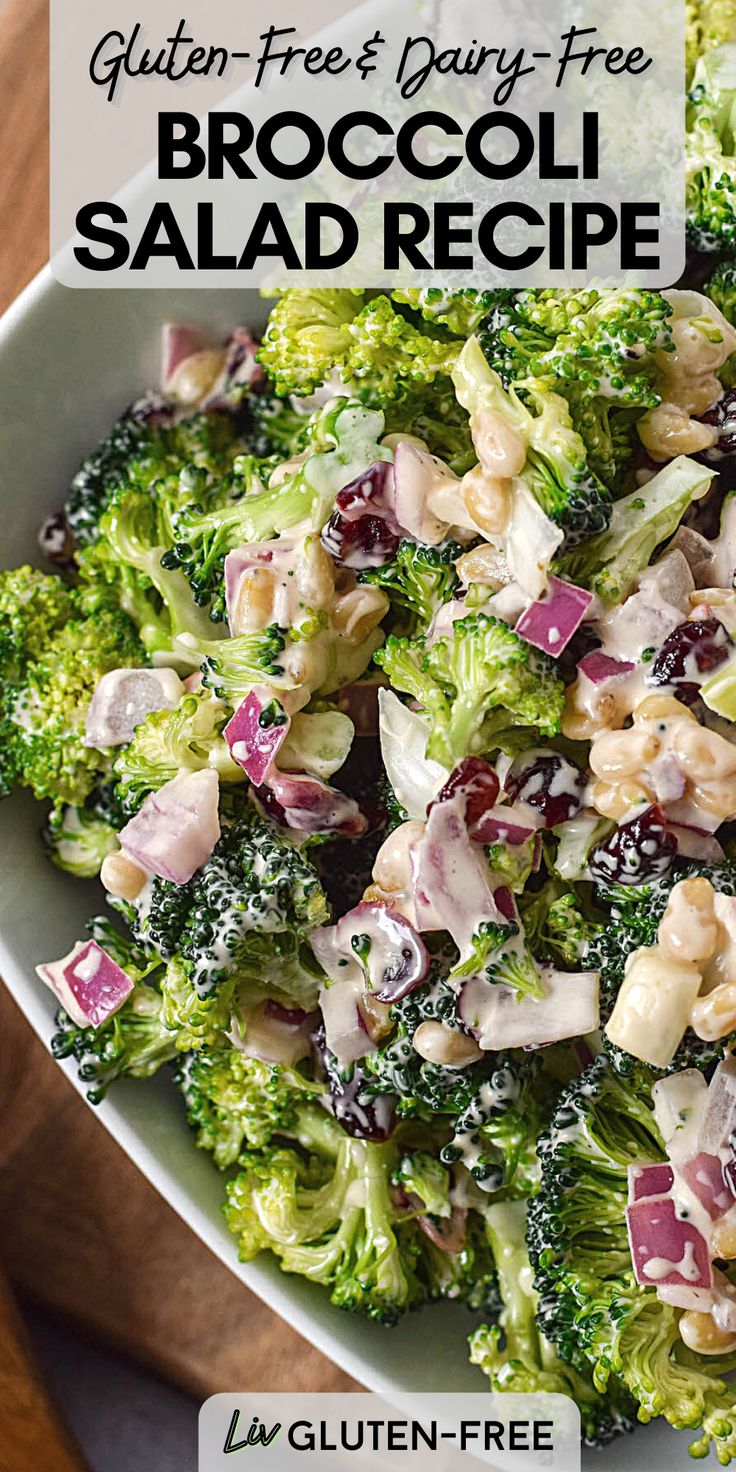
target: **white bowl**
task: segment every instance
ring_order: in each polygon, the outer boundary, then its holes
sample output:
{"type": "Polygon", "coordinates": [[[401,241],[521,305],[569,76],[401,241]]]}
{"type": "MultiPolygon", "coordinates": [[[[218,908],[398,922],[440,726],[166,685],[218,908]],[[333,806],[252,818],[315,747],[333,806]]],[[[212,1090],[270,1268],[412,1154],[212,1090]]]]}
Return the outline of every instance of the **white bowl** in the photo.
{"type": "MultiPolygon", "coordinates": [[[[159,328],[164,320],[182,321],[222,335],[233,324],[261,325],[265,307],[254,291],[71,290],[59,286],[45,269],[0,321],[0,512],[5,529],[1,557],[6,567],[38,559],[36,532],[44,516],[59,507],[75,467],[132,399],[158,381],[159,328]]],[[[341,1368],[374,1391],[483,1390],[485,1378],[467,1363],[466,1336],[473,1322],[463,1309],[443,1304],[406,1317],[396,1329],[388,1331],[332,1307],[322,1290],[298,1278],[285,1276],[268,1257],[247,1266],[238,1263],[235,1246],[222,1218],[223,1180],[206,1155],[196,1150],[178,1096],[165,1074],[148,1082],[120,1083],[96,1112],[99,1119],[161,1194],[229,1269],[341,1368]]],[[[64,953],[82,933],[85,919],[103,908],[101,887],[93,882],[80,883],[56,871],[45,858],[40,838],[42,809],[25,794],[0,805],[0,974],[45,1044],[53,1033],[54,1001],[33,975],[35,964],[64,953]]],[[[650,1472],[688,1465],[687,1439],[659,1428],[638,1433],[633,1446],[625,1438],[595,1458],[595,1466],[613,1471],[631,1463],[645,1436],[650,1472]]],[[[73,1065],[60,1064],[79,1089],[73,1065]]]]}

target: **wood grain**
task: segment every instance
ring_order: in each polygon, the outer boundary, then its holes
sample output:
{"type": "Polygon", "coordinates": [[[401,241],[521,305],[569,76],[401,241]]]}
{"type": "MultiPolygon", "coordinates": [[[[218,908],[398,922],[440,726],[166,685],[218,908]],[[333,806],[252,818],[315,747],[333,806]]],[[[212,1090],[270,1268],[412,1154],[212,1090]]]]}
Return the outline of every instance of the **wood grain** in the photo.
{"type": "Polygon", "coordinates": [[[21,1472],[22,1468],[37,1472],[89,1472],[88,1465],[60,1421],[41,1378],[29,1345],[23,1321],[4,1277],[0,1273],[0,1472],[21,1472]]]}
{"type": "MultiPolygon", "coordinates": [[[[356,1385],[255,1298],[212,1255],[169,1208],[103,1130],[37,1040],[5,990],[0,986],[0,1253],[17,1288],[89,1334],[154,1369],[201,1398],[217,1391],[241,1389],[348,1390],[356,1385]]],[[[47,8],[43,0],[0,0],[0,210],[0,307],[4,308],[47,259],[48,251],[48,181],[47,8]]],[[[45,1472],[41,1461],[16,1463],[45,1472]]],[[[68,1472],[60,1461],[54,1472],[68,1472]]]]}

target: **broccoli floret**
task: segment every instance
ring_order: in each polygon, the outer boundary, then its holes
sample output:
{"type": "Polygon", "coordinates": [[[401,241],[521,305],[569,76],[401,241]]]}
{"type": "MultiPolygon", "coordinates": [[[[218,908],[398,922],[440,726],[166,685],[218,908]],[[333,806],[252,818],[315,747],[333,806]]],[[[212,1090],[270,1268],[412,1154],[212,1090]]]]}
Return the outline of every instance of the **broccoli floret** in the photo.
{"type": "Polygon", "coordinates": [[[547,517],[564,531],[568,546],[574,546],[581,538],[605,531],[611,517],[611,500],[606,488],[590,470],[583,441],[573,426],[567,401],[540,377],[527,376],[524,383],[524,400],[512,384],[505,390],[501,376],[488,364],[477,338],[472,338],[464,346],[453,373],[453,380],[459,400],[469,414],[478,416],[485,412],[498,414],[522,440],[526,450],[526,460],[521,476],[547,517]]]}
{"type": "Polygon", "coordinates": [[[309,290],[294,288],[284,292],[271,312],[257,357],[272,381],[278,395],[309,395],[336,371],[340,371],[350,344],[349,328],[365,302],[365,292],[358,290],[309,290]]]}
{"type": "Polygon", "coordinates": [[[96,812],[93,806],[67,806],[53,809],[44,836],[46,845],[52,861],[58,868],[79,878],[92,878],[99,874],[105,857],[118,848],[117,830],[96,812]]]}
{"type": "Polygon", "coordinates": [[[556,673],[553,661],[535,651],[501,621],[485,614],[472,614],[453,624],[453,635],[428,648],[423,638],[413,639],[390,637],[374,657],[394,687],[418,701],[431,720],[432,728],[426,754],[451,769],[465,755],[494,750],[500,745],[499,737],[510,725],[532,728],[551,736],[560,729],[565,690],[556,673]]]}
{"type": "Polygon", "coordinates": [[[636,1406],[620,1385],[612,1379],[604,1391],[597,1387],[589,1370],[578,1370],[563,1361],[541,1331],[535,1312],[536,1296],[530,1285],[529,1263],[525,1246],[525,1202],[494,1203],[485,1213],[485,1227],[496,1265],[502,1307],[498,1323],[477,1329],[470,1338],[471,1363],[478,1365],[488,1377],[493,1391],[531,1394],[540,1392],[555,1393],[572,1397],[580,1408],[582,1439],[587,1446],[603,1446],[623,1431],[633,1430],[636,1406]]]}
{"type": "Polygon", "coordinates": [[[623,602],[635,586],[637,577],[649,564],[658,546],[673,535],[689,506],[707,493],[713,474],[693,459],[681,456],[670,462],[643,487],[615,502],[608,530],[561,554],[556,561],[555,570],[576,584],[590,588],[607,604],[623,602]]]}
{"type": "Polygon", "coordinates": [[[243,769],[232,761],[227,744],[222,734],[230,712],[215,698],[206,692],[185,694],[174,711],[166,710],[151,713],[136,728],[132,741],[119,753],[114,762],[118,798],[128,813],[136,812],[149,792],[157,790],[181,771],[188,770],[216,769],[221,783],[238,783],[244,781],[243,769]]]}
{"type": "Polygon", "coordinates": [[[451,1217],[452,1208],[450,1197],[451,1177],[439,1159],[425,1151],[416,1150],[402,1156],[392,1178],[393,1184],[401,1187],[403,1191],[418,1198],[424,1212],[441,1220],[451,1217]]]}
{"type": "Polygon", "coordinates": [[[498,1054],[493,1057],[490,1072],[456,1120],[451,1141],[441,1149],[441,1160],[448,1164],[463,1164],[484,1192],[503,1192],[504,1198],[530,1195],[538,1186],[539,1170],[536,1149],[539,1131],[548,1121],[558,1088],[543,1068],[541,1058],[533,1055],[498,1054]]]}
{"type": "Polygon", "coordinates": [[[706,51],[697,61],[688,97],[686,151],[686,215],[689,240],[696,250],[732,252],[736,239],[736,147],[732,115],[736,88],[736,40],[706,51]]]}
{"type": "Polygon", "coordinates": [[[138,490],[148,494],[156,493],[160,482],[183,473],[188,481],[195,480],[199,493],[208,496],[221,494],[220,484],[230,473],[235,456],[243,448],[231,417],[223,414],[196,415],[173,422],[173,406],[162,400],[160,413],[143,420],[135,416],[135,409],[116,423],[96,451],[86,459],[74,477],[65,507],[66,521],[79,548],[94,541],[102,534],[100,521],[111,502],[126,490],[138,490]]]}
{"type": "Polygon", "coordinates": [[[452,290],[438,287],[396,289],[391,294],[393,301],[412,308],[419,312],[426,321],[446,326],[453,335],[465,338],[473,333],[498,303],[507,299],[512,293],[507,289],[480,291],[470,288],[452,290]]]}
{"type": "Polygon", "coordinates": [[[450,973],[452,979],[479,976],[492,983],[513,989],[521,996],[542,997],[545,991],[540,974],[533,957],[526,945],[524,932],[516,922],[503,923],[483,921],[475,932],[466,952],[450,973]]]}
{"type": "Polygon", "coordinates": [[[346,398],[335,398],[311,417],[305,430],[307,458],[289,475],[271,486],[258,479],[261,468],[246,456],[239,461],[233,498],[212,510],[194,503],[174,512],[170,540],[162,560],[172,576],[186,576],[197,604],[212,604],[223,617],[223,571],[225,555],[236,547],[272,537],[298,525],[301,531],[320,532],[330,516],[337,493],[375,461],[391,459],[391,453],[379,444],[385,426],[382,415],[346,398]]]}
{"type": "MultiPolygon", "coordinates": [[[[331,1301],[339,1307],[391,1325],[407,1310],[425,1301],[428,1292],[422,1279],[417,1228],[404,1208],[395,1204],[390,1180],[397,1163],[398,1147],[349,1138],[324,1114],[320,1134],[332,1123],[335,1155],[308,1155],[289,1147],[244,1155],[242,1171],[227,1186],[226,1220],[238,1241],[241,1260],[248,1261],[265,1249],[273,1251],[284,1271],[302,1275],[329,1288],[331,1301]]],[[[311,1146],[309,1123],[304,1110],[300,1135],[306,1150],[311,1146]]]]}
{"type": "Polygon", "coordinates": [[[686,49],[688,86],[699,57],[711,49],[736,38],[736,3],[732,0],[689,0],[686,9],[686,49]]]}
{"type": "MultiPolygon", "coordinates": [[[[624,978],[626,962],[631,954],[641,947],[653,947],[657,942],[657,932],[672,889],[682,879],[700,876],[707,878],[718,893],[736,895],[736,863],[732,861],[721,865],[685,864],[678,861],[667,875],[643,887],[615,886],[607,888],[600,901],[612,907],[588,949],[585,963],[600,971],[601,1020],[604,1024],[610,1016],[624,978]]],[[[689,1067],[705,1070],[723,1055],[724,1049],[734,1038],[722,1038],[715,1042],[704,1041],[688,1028],[666,1073],[689,1067]]],[[[604,1035],[604,1046],[616,1071],[625,1074],[649,1075],[653,1080],[663,1072],[641,1062],[610,1042],[604,1035]]]]}
{"type": "MultiPolygon", "coordinates": [[[[736,325],[736,263],[725,259],[716,267],[705,288],[706,293],[727,320],[732,326],[736,325]]],[[[736,385],[736,353],[733,353],[719,371],[719,378],[724,388],[730,388],[736,385]]]]}
{"type": "Polygon", "coordinates": [[[446,980],[455,952],[452,956],[440,952],[432,958],[430,980],[393,1006],[391,1016],[396,1028],[390,1039],[363,1060],[368,1080],[358,1098],[359,1103],[381,1095],[396,1095],[396,1110],[400,1117],[430,1119],[437,1115],[457,1115],[470,1104],[491,1072],[493,1060],[490,1056],[461,1070],[427,1061],[413,1047],[413,1036],[420,1024],[426,1020],[440,1021],[451,1030],[460,1031],[456,1017],[457,993],[446,980]]]}
{"type": "Polygon", "coordinates": [[[539,380],[568,400],[573,426],[582,439],[591,473],[610,488],[617,488],[636,447],[635,421],[661,400],[656,387],[657,353],[672,350],[671,306],[659,292],[621,288],[605,291],[526,290],[507,294],[496,306],[480,334],[483,351],[508,388],[515,384],[523,396],[527,380],[539,380]]]}
{"type": "Polygon", "coordinates": [[[540,961],[575,969],[586,963],[590,945],[598,938],[600,926],[584,913],[578,898],[566,885],[555,879],[548,879],[541,890],[528,894],[519,901],[525,932],[531,953],[540,961]]]}
{"type": "Polygon", "coordinates": [[[658,1300],[655,1289],[640,1287],[634,1279],[625,1218],[628,1166],[664,1159],[664,1149],[654,1120],[650,1088],[640,1074],[623,1081],[603,1054],[561,1096],[550,1127],[539,1142],[542,1188],[530,1204],[527,1240],[539,1298],[538,1322],[565,1362],[583,1371],[589,1366],[601,1392],[619,1380],[639,1404],[638,1419],[645,1421],[661,1414],[676,1428],[702,1431],[690,1453],[702,1458],[712,1446],[720,1463],[727,1465],[736,1455],[734,1391],[720,1377],[735,1365],[735,1358],[704,1358],[685,1348],[678,1331],[678,1311],[658,1300]]]}
{"type": "Polygon", "coordinates": [[[394,609],[406,610],[411,616],[412,629],[418,624],[425,632],[438,610],[453,596],[459,581],[454,565],[464,549],[459,544],[449,541],[433,547],[415,543],[405,539],[400,542],[396,555],[391,561],[378,568],[368,570],[360,575],[360,581],[378,585],[386,591],[394,609]]]}
{"type": "Polygon", "coordinates": [[[78,1028],[62,1011],[57,1014],[56,1022],[57,1030],[50,1043],[56,1059],[75,1058],[80,1080],[89,1086],[85,1095],[93,1105],[101,1102],[113,1082],[122,1077],[141,1079],[150,1077],[175,1056],[177,1049],[176,1037],[163,1023],[161,993],[145,983],[139,983],[118,1013],[100,1028],[78,1028]]]}
{"type": "Polygon", "coordinates": [[[251,1058],[232,1045],[218,1048],[206,1048],[182,1058],[175,1071],[175,1079],[185,1101],[188,1123],[196,1132],[198,1148],[210,1151],[218,1168],[225,1170],[237,1162],[244,1148],[261,1149],[276,1135],[298,1136],[300,1109],[321,1092],[321,1085],[310,1081],[294,1069],[251,1058]]]}
{"type": "Polygon", "coordinates": [[[41,656],[50,637],[78,615],[76,594],[62,578],[54,574],[45,574],[26,565],[17,569],[0,571],[0,667],[3,683],[20,678],[28,664],[41,656]]]}
{"type": "Polygon", "coordinates": [[[15,784],[30,787],[38,798],[50,798],[55,805],[82,805],[101,777],[109,773],[109,757],[84,743],[86,715],[96,687],[103,675],[117,668],[143,664],[146,658],[131,621],[106,594],[72,591],[70,604],[64,601],[65,622],[51,629],[45,642],[40,644],[40,630],[34,637],[35,656],[25,662],[21,673],[4,681],[1,695],[2,713],[3,771],[7,791],[15,784]]]}
{"type": "Polygon", "coordinates": [[[258,355],[278,394],[308,395],[334,375],[365,403],[380,407],[386,399],[399,399],[417,383],[428,384],[448,374],[458,350],[458,343],[433,338],[395,310],[387,296],[378,296],[367,302],[362,292],[292,288],[286,291],[272,310],[258,355]]]}
{"type": "Polygon", "coordinates": [[[306,934],[329,919],[324,895],[313,865],[268,822],[247,814],[225,830],[212,855],[187,886],[169,886],[166,881],[154,880],[152,897],[139,921],[140,934],[157,942],[171,958],[162,981],[165,1023],[178,1032],[180,1047],[195,1049],[229,1027],[241,999],[251,1005],[268,995],[305,1009],[315,1006],[321,977],[305,941],[306,934]]]}
{"type": "Polygon", "coordinates": [[[261,463],[272,462],[274,468],[307,448],[310,417],[305,406],[295,405],[289,397],[281,397],[271,392],[260,392],[252,398],[250,407],[253,430],[251,445],[252,452],[261,463]]]}

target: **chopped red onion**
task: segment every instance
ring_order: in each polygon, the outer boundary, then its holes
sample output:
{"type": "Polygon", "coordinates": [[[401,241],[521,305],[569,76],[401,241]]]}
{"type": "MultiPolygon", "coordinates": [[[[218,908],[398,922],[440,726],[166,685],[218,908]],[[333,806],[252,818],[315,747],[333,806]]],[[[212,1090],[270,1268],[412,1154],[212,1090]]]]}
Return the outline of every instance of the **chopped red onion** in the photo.
{"type": "Polygon", "coordinates": [[[201,406],[204,411],[217,410],[227,412],[237,405],[240,395],[237,391],[258,382],[264,377],[264,373],[255,356],[259,345],[247,328],[239,327],[232,333],[227,345],[226,356],[222,372],[218,381],[211,393],[203,401],[201,406]]]}
{"type": "Polygon", "coordinates": [[[728,1144],[736,1122],[736,1059],[729,1055],[718,1065],[709,1084],[704,1114],[699,1130],[697,1143],[699,1152],[716,1155],[728,1144]]]}
{"type": "Polygon", "coordinates": [[[69,954],[57,961],[36,966],[36,974],[53,992],[73,1022],[80,1027],[98,1028],[117,1012],[134,990],[134,982],[94,940],[76,942],[69,954]]]}
{"type": "Polygon", "coordinates": [[[699,1312],[711,1313],[713,1309],[713,1289],[698,1288],[685,1283],[673,1284],[661,1284],[657,1285],[657,1298],[661,1301],[677,1308],[699,1312]]]}
{"type": "MultiPolygon", "coordinates": [[[[416,1218],[419,1228],[437,1248],[449,1255],[457,1255],[464,1249],[467,1235],[467,1207],[454,1206],[448,1219],[420,1215],[416,1218]]],[[[412,1202],[418,1198],[412,1196],[412,1202]]]]}
{"type": "Polygon", "coordinates": [[[203,343],[199,330],[176,324],[166,323],[162,330],[161,359],[161,379],[164,392],[169,392],[175,372],[186,359],[202,349],[203,343]]]}
{"type": "Polygon", "coordinates": [[[709,1244],[692,1223],[677,1216],[672,1196],[646,1197],[627,1206],[626,1219],[635,1278],[641,1286],[680,1286],[710,1289],[713,1281],[709,1244]]]}
{"type": "Polygon", "coordinates": [[[515,632],[527,642],[552,656],[558,656],[565,648],[583,621],[593,599],[590,592],[550,575],[546,594],[528,606],[516,623],[515,632]]]}
{"type": "Polygon", "coordinates": [[[437,517],[428,507],[429,494],[440,479],[459,484],[458,479],[439,461],[427,451],[402,440],[396,447],[394,456],[393,507],[396,520],[409,536],[427,544],[436,545],[447,536],[448,524],[437,517]]]}
{"type": "Polygon", "coordinates": [[[671,1165],[665,1162],[639,1164],[628,1167],[629,1204],[648,1197],[666,1195],[672,1188],[674,1181],[674,1173],[671,1165]]]}
{"type": "Polygon", "coordinates": [[[242,1026],[236,1022],[230,1035],[235,1046],[246,1056],[255,1058],[268,1063],[291,1065],[309,1054],[311,1046],[311,1033],[315,1023],[315,1014],[299,1013],[299,1022],[290,1021],[287,1009],[277,1008],[277,1004],[266,1002],[247,1015],[242,1026]]]}
{"type": "Polygon", "coordinates": [[[289,730],[290,719],[268,686],[259,686],[253,688],[237,708],[233,716],[224,729],[224,735],[234,761],[241,766],[252,783],[257,787],[263,783],[289,730]]]}
{"type": "Polygon", "coordinates": [[[725,1182],[722,1164],[719,1156],[703,1151],[680,1167],[679,1174],[713,1221],[723,1215],[735,1204],[736,1200],[730,1188],[725,1182]]]}
{"type": "Polygon", "coordinates": [[[483,920],[498,924],[503,918],[489,886],[489,873],[480,845],[470,840],[465,817],[465,800],[462,791],[450,801],[435,802],[430,809],[424,833],[414,852],[415,905],[419,930],[447,929],[462,955],[468,953],[475,932],[483,920]]]}
{"type": "Polygon", "coordinates": [[[119,833],[121,846],[148,871],[175,884],[185,884],[210,856],[220,836],[218,809],[219,785],[217,773],[212,770],[182,773],[146,798],[140,810],[119,833]]]}
{"type": "Polygon", "coordinates": [[[595,650],[585,655],[579,662],[578,671],[595,685],[603,684],[610,679],[622,677],[631,673],[636,667],[635,663],[615,658],[605,653],[601,650],[595,650]]]}
{"type": "Polygon", "coordinates": [[[263,784],[276,802],[276,814],[271,804],[268,810],[288,827],[308,834],[340,833],[348,837],[359,837],[367,830],[368,822],[356,801],[314,776],[282,772],[272,763],[263,784]]]}
{"type": "Polygon", "coordinates": [[[484,813],[471,829],[471,836],[477,842],[485,845],[503,843],[513,846],[519,846],[531,838],[542,824],[541,816],[522,804],[496,805],[484,813]]]}

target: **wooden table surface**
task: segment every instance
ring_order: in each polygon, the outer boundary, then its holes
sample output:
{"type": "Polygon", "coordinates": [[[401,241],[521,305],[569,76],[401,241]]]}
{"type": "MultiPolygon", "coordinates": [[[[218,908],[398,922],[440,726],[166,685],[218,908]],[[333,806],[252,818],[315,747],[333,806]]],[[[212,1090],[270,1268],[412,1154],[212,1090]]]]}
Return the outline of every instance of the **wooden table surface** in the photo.
{"type": "MultiPolygon", "coordinates": [[[[153,1369],[202,1398],[216,1391],[244,1389],[347,1390],[357,1386],[244,1288],[204,1247],[137,1171],[71,1088],[0,984],[0,1258],[19,1293],[37,1301],[89,1334],[153,1369]]],[[[0,0],[0,311],[48,259],[48,171],[47,0],[0,0]]]]}

